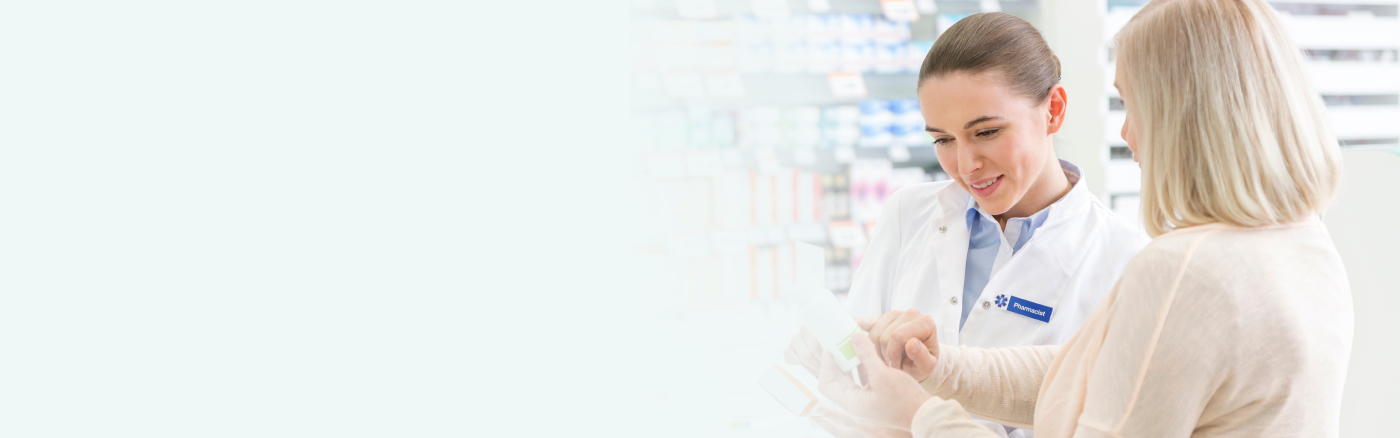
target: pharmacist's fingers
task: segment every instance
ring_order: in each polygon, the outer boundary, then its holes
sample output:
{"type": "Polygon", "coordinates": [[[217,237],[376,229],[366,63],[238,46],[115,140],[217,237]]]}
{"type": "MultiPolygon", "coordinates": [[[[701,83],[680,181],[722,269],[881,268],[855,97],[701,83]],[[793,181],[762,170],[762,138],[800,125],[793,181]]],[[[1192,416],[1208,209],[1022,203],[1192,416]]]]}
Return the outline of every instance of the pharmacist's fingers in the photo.
{"type": "Polygon", "coordinates": [[[916,340],[924,344],[932,355],[936,357],[938,353],[937,327],[930,315],[921,315],[915,318],[887,331],[890,335],[884,345],[886,355],[900,355],[910,340],[916,340]]]}
{"type": "Polygon", "coordinates": [[[890,311],[878,317],[867,332],[870,339],[873,340],[878,340],[885,330],[896,320],[902,315],[903,311],[890,311]]]}
{"type": "Polygon", "coordinates": [[[853,319],[862,330],[869,332],[879,317],[853,317],[853,319]]]}
{"type": "Polygon", "coordinates": [[[894,367],[898,367],[901,361],[903,343],[901,339],[896,342],[891,342],[895,334],[900,332],[903,327],[908,323],[917,319],[922,316],[916,309],[907,309],[899,314],[880,334],[878,338],[872,336],[871,340],[875,341],[876,347],[881,357],[885,358],[887,363],[894,367]]]}
{"type": "Polygon", "coordinates": [[[937,357],[932,354],[924,344],[915,339],[909,339],[905,347],[905,353],[908,358],[906,365],[903,370],[921,383],[929,377],[937,364],[937,357]]]}

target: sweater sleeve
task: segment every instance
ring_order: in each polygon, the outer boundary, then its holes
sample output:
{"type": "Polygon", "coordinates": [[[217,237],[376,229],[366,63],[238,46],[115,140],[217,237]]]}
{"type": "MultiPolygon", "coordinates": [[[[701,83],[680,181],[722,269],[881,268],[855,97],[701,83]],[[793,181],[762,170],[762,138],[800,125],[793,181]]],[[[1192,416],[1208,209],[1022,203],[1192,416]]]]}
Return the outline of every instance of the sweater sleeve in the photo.
{"type": "Polygon", "coordinates": [[[972,419],[957,401],[933,397],[924,403],[915,415],[911,429],[911,436],[916,437],[982,438],[994,438],[998,435],[972,419]]]}
{"type": "MultiPolygon", "coordinates": [[[[941,345],[939,361],[931,375],[922,383],[925,389],[938,400],[958,406],[926,407],[921,412],[920,419],[941,423],[948,422],[965,408],[966,412],[977,417],[1020,428],[1030,428],[1034,418],[1035,406],[1041,383],[1061,346],[1029,346],[988,349],[941,345]]],[[[940,425],[933,429],[937,434],[925,436],[944,436],[940,425]]]]}

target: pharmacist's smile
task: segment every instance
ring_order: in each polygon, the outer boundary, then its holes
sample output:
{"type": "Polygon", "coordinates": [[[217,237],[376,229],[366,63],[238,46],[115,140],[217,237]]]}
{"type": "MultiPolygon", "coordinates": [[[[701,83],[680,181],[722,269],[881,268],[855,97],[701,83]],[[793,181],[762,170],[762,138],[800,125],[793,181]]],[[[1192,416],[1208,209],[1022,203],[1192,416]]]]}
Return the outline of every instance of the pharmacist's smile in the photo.
{"type": "Polygon", "coordinates": [[[990,176],[975,180],[965,180],[967,185],[976,196],[980,198],[985,198],[996,192],[1005,176],[1003,175],[990,176]]]}

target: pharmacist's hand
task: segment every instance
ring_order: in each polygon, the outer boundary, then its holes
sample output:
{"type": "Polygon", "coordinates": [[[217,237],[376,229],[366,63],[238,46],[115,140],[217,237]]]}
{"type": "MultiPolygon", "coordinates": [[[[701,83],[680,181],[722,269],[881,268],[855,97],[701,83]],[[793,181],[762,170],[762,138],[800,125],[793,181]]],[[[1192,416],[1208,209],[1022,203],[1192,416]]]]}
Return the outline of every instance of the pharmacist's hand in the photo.
{"type": "Polygon", "coordinates": [[[820,410],[812,418],[814,422],[836,438],[912,438],[912,434],[908,431],[875,425],[864,422],[838,408],[817,408],[820,410]]]}
{"type": "Polygon", "coordinates": [[[814,376],[818,376],[820,372],[821,362],[820,358],[823,354],[823,350],[814,336],[804,325],[798,334],[796,334],[783,354],[786,363],[792,365],[801,365],[814,376]]]}
{"type": "Polygon", "coordinates": [[[921,382],[929,376],[936,365],[939,349],[936,326],[930,316],[920,314],[917,310],[910,309],[902,311],[892,311],[874,319],[858,318],[856,321],[868,334],[877,347],[877,353],[889,366],[903,370],[921,382]]]}
{"type": "Polygon", "coordinates": [[[868,338],[856,336],[854,340],[855,351],[863,369],[864,388],[856,385],[848,372],[842,372],[831,355],[822,355],[819,391],[830,400],[848,412],[867,421],[881,426],[909,430],[914,416],[925,401],[931,397],[916,380],[902,371],[889,367],[880,361],[874,347],[868,338]]]}

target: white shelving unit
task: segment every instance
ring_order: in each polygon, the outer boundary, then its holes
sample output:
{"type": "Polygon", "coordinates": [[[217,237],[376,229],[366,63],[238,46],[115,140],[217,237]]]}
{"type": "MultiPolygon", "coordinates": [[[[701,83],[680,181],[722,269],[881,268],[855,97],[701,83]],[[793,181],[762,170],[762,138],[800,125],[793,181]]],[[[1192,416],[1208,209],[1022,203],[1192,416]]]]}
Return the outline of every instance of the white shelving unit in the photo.
{"type": "MultiPolygon", "coordinates": [[[[1400,2],[1392,0],[1302,0],[1272,3],[1295,42],[1305,53],[1307,71],[1314,86],[1327,103],[1334,131],[1344,147],[1393,147],[1400,143],[1400,16],[1400,2]]],[[[1115,211],[1124,217],[1137,220],[1140,171],[1123,149],[1127,146],[1119,133],[1125,116],[1121,110],[1110,109],[1105,116],[1104,137],[1110,156],[1124,158],[1110,159],[1106,167],[1107,192],[1115,211]]],[[[1112,38],[1145,2],[1109,1],[1104,22],[1104,44],[1111,44],[1112,38]]],[[[1112,84],[1115,70],[1111,49],[1106,47],[1107,61],[1102,100],[1108,102],[1119,97],[1112,84]]]]}

